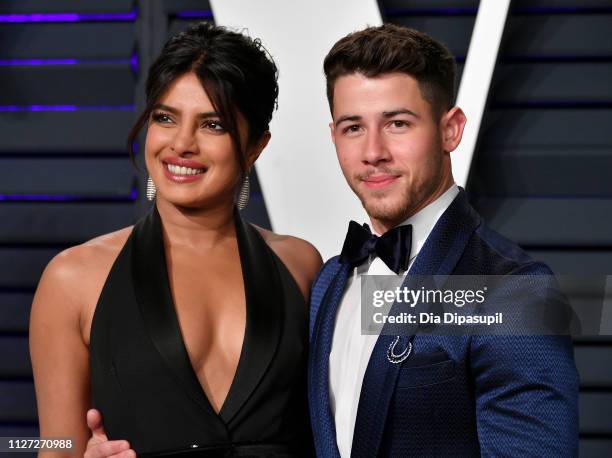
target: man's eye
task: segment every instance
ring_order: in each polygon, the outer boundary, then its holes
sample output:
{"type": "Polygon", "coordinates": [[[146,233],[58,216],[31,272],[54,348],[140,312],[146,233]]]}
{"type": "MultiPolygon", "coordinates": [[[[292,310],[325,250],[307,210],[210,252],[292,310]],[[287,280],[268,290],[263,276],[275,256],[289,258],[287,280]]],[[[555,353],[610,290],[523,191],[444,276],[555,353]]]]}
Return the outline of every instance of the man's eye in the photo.
{"type": "Polygon", "coordinates": [[[400,128],[408,126],[408,123],[404,121],[400,120],[395,120],[393,121],[392,122],[392,126],[398,128],[400,128]]]}
{"type": "Polygon", "coordinates": [[[360,127],[359,125],[349,125],[351,126],[347,126],[344,130],[345,133],[354,133],[359,131],[360,127]]]}

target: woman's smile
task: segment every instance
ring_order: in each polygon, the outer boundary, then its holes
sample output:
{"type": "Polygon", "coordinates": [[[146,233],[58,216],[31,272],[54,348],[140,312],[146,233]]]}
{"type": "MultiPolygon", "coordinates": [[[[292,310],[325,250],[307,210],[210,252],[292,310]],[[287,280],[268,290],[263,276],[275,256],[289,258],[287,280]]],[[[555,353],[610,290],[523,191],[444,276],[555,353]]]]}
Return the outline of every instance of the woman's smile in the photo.
{"type": "Polygon", "coordinates": [[[169,157],[162,160],[165,177],[176,183],[190,183],[198,180],[203,177],[208,169],[199,162],[180,158],[169,157]]]}

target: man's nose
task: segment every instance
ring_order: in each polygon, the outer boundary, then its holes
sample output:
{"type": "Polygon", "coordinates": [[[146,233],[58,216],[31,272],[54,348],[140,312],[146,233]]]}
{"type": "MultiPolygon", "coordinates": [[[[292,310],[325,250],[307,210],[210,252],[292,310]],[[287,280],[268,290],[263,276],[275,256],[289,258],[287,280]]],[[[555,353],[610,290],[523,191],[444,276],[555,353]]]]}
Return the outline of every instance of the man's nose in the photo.
{"type": "Polygon", "coordinates": [[[390,158],[390,154],[383,136],[379,131],[375,130],[373,131],[368,131],[365,138],[363,154],[363,162],[369,165],[376,165],[381,162],[387,162],[390,158]]]}

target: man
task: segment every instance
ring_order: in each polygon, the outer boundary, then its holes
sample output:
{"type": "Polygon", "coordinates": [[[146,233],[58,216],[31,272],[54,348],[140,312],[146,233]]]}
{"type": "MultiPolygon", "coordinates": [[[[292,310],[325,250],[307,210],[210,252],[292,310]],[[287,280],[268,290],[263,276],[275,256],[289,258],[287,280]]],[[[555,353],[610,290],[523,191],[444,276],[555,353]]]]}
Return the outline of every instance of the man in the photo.
{"type": "MultiPolygon", "coordinates": [[[[405,245],[404,260],[396,252],[382,260],[376,249],[377,242],[353,223],[341,254],[327,261],[313,287],[311,301],[311,342],[309,368],[309,394],[312,425],[318,457],[429,456],[572,456],[577,454],[578,427],[577,408],[578,380],[570,340],[564,337],[411,336],[361,335],[359,278],[361,274],[460,275],[550,274],[548,267],[533,261],[518,247],[487,228],[469,204],[465,192],[454,185],[449,154],[459,145],[466,120],[462,111],[454,106],[455,62],[448,49],[428,36],[407,28],[384,24],[351,34],[337,42],[325,59],[328,95],[333,120],[329,127],[347,183],[361,200],[376,234],[394,234],[398,246],[405,245]]],[[[99,413],[90,411],[87,419],[93,433],[87,456],[93,458],[131,452],[126,441],[106,441],[99,413]]]]}
{"type": "Polygon", "coordinates": [[[450,154],[460,142],[466,119],[460,108],[453,107],[455,62],[448,49],[428,36],[407,28],[387,24],[350,34],[337,42],[324,60],[328,98],[332,115],[331,134],[344,176],[367,211],[373,231],[388,241],[383,242],[352,222],[341,255],[327,261],[313,287],[311,302],[311,342],[309,368],[309,400],[318,457],[428,456],[572,456],[577,454],[578,431],[577,405],[578,383],[570,339],[562,336],[417,336],[362,335],[359,279],[362,274],[461,275],[552,274],[547,267],[530,259],[519,247],[487,228],[468,202],[465,192],[453,183],[450,154]],[[383,250],[391,239],[394,253],[383,250]]]}

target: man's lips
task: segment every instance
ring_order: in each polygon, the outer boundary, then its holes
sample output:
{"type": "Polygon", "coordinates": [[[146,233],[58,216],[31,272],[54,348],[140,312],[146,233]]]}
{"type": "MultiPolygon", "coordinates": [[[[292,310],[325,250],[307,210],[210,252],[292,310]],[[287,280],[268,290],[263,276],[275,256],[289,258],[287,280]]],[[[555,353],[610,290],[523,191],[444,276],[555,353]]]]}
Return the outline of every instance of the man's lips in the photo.
{"type": "Polygon", "coordinates": [[[397,175],[390,175],[387,174],[383,175],[372,175],[362,179],[362,180],[367,187],[374,188],[379,188],[384,187],[396,181],[400,177],[397,175]]]}

